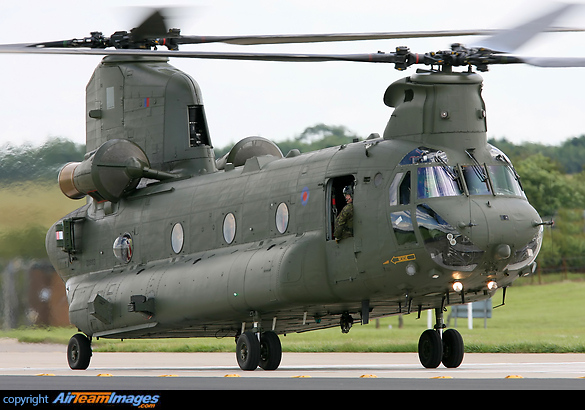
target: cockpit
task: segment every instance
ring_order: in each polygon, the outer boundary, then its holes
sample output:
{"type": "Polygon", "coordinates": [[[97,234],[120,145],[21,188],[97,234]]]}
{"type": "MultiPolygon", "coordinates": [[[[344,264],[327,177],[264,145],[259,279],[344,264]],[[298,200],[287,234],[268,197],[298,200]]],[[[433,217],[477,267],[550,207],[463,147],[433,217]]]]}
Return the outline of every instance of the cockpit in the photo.
{"type": "MultiPolygon", "coordinates": [[[[497,148],[490,146],[491,161],[481,164],[477,159],[473,149],[465,150],[465,157],[460,164],[452,165],[445,152],[423,148],[413,150],[403,157],[400,163],[401,167],[392,180],[389,191],[390,219],[398,246],[408,247],[417,245],[422,241],[431,258],[441,267],[461,271],[472,271],[481,263],[487,251],[492,251],[500,243],[491,243],[494,237],[488,238],[488,220],[494,216],[486,216],[491,210],[478,211],[471,205],[464,205],[466,198],[481,204],[488,204],[496,198],[526,199],[519,177],[508,158],[497,148]],[[435,198],[460,197],[462,202],[443,202],[435,198]],[[482,227],[474,229],[476,225],[473,221],[478,214],[482,217],[482,227]],[[482,235],[487,238],[474,245],[479,236],[473,234],[483,229],[482,235]],[[449,206],[460,210],[455,217],[449,206]],[[487,200],[479,202],[480,196],[488,196],[487,200]],[[443,216],[449,216],[450,224],[443,216]]],[[[520,247],[512,243],[508,247],[510,254],[503,257],[510,268],[521,268],[533,262],[540,246],[542,235],[541,228],[533,239],[520,247]]],[[[507,214],[502,213],[496,218],[510,218],[507,214]]]]}
{"type": "Polygon", "coordinates": [[[495,160],[501,164],[484,166],[479,163],[470,149],[465,151],[473,165],[451,166],[447,164],[447,155],[442,151],[434,151],[418,148],[410,152],[401,160],[400,165],[406,165],[417,164],[422,165],[417,168],[417,195],[418,199],[461,195],[465,194],[472,195],[501,195],[514,196],[526,198],[521,186],[519,177],[508,158],[500,151],[492,145],[490,153],[495,160]]]}

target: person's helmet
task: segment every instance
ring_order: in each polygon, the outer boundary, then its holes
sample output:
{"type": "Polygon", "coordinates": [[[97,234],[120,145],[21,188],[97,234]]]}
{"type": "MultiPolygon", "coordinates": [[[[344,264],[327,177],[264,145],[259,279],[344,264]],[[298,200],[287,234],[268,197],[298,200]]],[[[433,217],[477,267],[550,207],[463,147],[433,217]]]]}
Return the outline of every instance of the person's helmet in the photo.
{"type": "Polygon", "coordinates": [[[353,199],[353,187],[350,185],[343,187],[343,194],[346,195],[350,195],[353,199]]]}

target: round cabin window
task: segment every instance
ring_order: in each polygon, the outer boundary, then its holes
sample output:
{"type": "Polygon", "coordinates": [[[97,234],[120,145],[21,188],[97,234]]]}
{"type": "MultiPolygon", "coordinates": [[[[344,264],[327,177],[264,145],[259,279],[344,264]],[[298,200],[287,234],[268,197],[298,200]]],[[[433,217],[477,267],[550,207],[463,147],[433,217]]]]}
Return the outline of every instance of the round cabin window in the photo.
{"type": "Polygon", "coordinates": [[[114,255],[120,262],[125,263],[129,263],[132,258],[133,250],[133,241],[131,236],[128,232],[124,234],[119,236],[114,242],[113,247],[113,251],[114,255]]]}
{"type": "Polygon", "coordinates": [[[223,227],[223,233],[224,239],[227,244],[231,244],[235,238],[236,230],[236,221],[235,217],[232,213],[228,213],[224,218],[223,227]]]}
{"type": "Polygon", "coordinates": [[[284,202],[279,204],[276,211],[276,227],[279,233],[284,234],[288,228],[289,218],[289,211],[287,206],[284,202]]]}
{"type": "Polygon", "coordinates": [[[173,227],[171,233],[171,246],[174,252],[178,254],[183,249],[184,241],[184,230],[181,223],[176,223],[173,227]]]}

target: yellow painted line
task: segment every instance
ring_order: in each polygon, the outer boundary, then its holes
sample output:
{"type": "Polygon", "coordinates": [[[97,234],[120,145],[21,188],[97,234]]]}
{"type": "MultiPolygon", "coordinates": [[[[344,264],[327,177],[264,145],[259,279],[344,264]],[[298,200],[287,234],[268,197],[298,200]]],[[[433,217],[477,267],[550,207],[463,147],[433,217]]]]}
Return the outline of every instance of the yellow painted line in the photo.
{"type": "Polygon", "coordinates": [[[36,376],[55,376],[55,374],[47,373],[39,373],[41,374],[36,374],[36,376]]]}
{"type": "Polygon", "coordinates": [[[504,378],[509,379],[521,379],[524,377],[520,375],[509,375],[504,378]]]}
{"type": "Polygon", "coordinates": [[[299,375],[295,376],[292,376],[292,378],[311,378],[311,376],[309,375],[299,375]]]}
{"type": "Polygon", "coordinates": [[[178,377],[177,375],[171,374],[165,374],[158,376],[159,377],[178,377]]]}
{"type": "Polygon", "coordinates": [[[436,377],[432,377],[431,379],[452,379],[452,376],[434,376],[436,377]]]}
{"type": "Polygon", "coordinates": [[[113,375],[108,373],[101,373],[96,375],[98,376],[96,377],[113,377],[113,375]]]}
{"type": "Polygon", "coordinates": [[[236,374],[227,374],[223,377],[241,377],[240,375],[236,374]]]}
{"type": "Polygon", "coordinates": [[[372,374],[363,374],[365,375],[361,375],[360,378],[377,378],[377,376],[372,374]]]}

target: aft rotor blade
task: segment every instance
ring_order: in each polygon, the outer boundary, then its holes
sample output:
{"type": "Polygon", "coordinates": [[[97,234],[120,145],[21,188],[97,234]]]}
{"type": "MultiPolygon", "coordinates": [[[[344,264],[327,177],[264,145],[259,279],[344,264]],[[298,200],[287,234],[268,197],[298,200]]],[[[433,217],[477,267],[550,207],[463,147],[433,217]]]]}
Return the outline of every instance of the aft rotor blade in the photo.
{"type": "MultiPolygon", "coordinates": [[[[215,52],[185,51],[122,49],[98,49],[35,47],[31,44],[13,44],[11,45],[0,45],[0,54],[48,54],[112,56],[126,56],[163,57],[233,60],[263,61],[286,62],[316,62],[339,61],[376,63],[396,63],[398,58],[396,53],[337,54],[292,54],[270,53],[237,53],[215,52]]],[[[523,63],[540,67],[585,67],[585,57],[528,57],[499,54],[491,57],[488,64],[512,64],[523,63]]],[[[424,54],[409,54],[409,64],[431,64],[426,59],[424,54]]]]}
{"type": "Polygon", "coordinates": [[[291,62],[314,62],[337,61],[374,62],[383,62],[390,63],[395,62],[395,53],[349,54],[292,54],[270,53],[234,53],[212,52],[186,51],[156,50],[122,49],[99,49],[65,48],[34,47],[30,45],[18,44],[0,46],[0,53],[21,54],[48,54],[75,55],[126,56],[161,57],[191,58],[208,59],[239,60],[262,61],[291,62]]]}
{"type": "MultiPolygon", "coordinates": [[[[152,33],[156,31],[156,36],[150,36],[161,45],[171,44],[176,45],[219,43],[224,43],[236,45],[257,45],[280,44],[311,43],[353,41],[391,39],[425,38],[438,37],[490,35],[499,32],[495,30],[461,30],[439,31],[386,32],[364,33],[299,34],[285,35],[249,35],[227,36],[185,36],[167,32],[161,32],[164,21],[160,13],[155,13],[140,26],[132,30],[133,37],[138,41],[148,37],[147,33],[152,33]]],[[[110,46],[102,42],[95,43],[88,37],[83,40],[77,39],[72,39],[26,44],[22,46],[29,46],[60,48],[105,48],[110,46]]],[[[562,28],[556,30],[575,30],[562,28]]]]}
{"type": "MultiPolygon", "coordinates": [[[[496,35],[503,30],[440,30],[438,31],[418,31],[396,32],[351,33],[311,34],[275,35],[224,36],[181,36],[174,40],[178,44],[190,44],[225,43],[239,45],[289,44],[298,43],[311,43],[330,42],[397,39],[424,38],[452,37],[463,36],[492,35],[496,35]]],[[[556,32],[564,32],[585,31],[585,29],[573,28],[550,28],[545,31],[556,32]]]]}
{"type": "Polygon", "coordinates": [[[167,29],[165,19],[159,10],[154,10],[154,12],[144,21],[137,27],[132,30],[132,34],[139,40],[140,40],[152,37],[164,37],[167,33],[167,29]]]}
{"type": "Polygon", "coordinates": [[[450,30],[445,31],[425,31],[391,32],[357,33],[313,34],[273,35],[226,36],[180,36],[177,40],[179,44],[187,44],[224,43],[239,45],[287,44],[288,43],[306,43],[329,42],[374,40],[387,39],[425,38],[438,37],[462,36],[481,35],[488,35],[493,34],[496,30],[450,30]]]}

